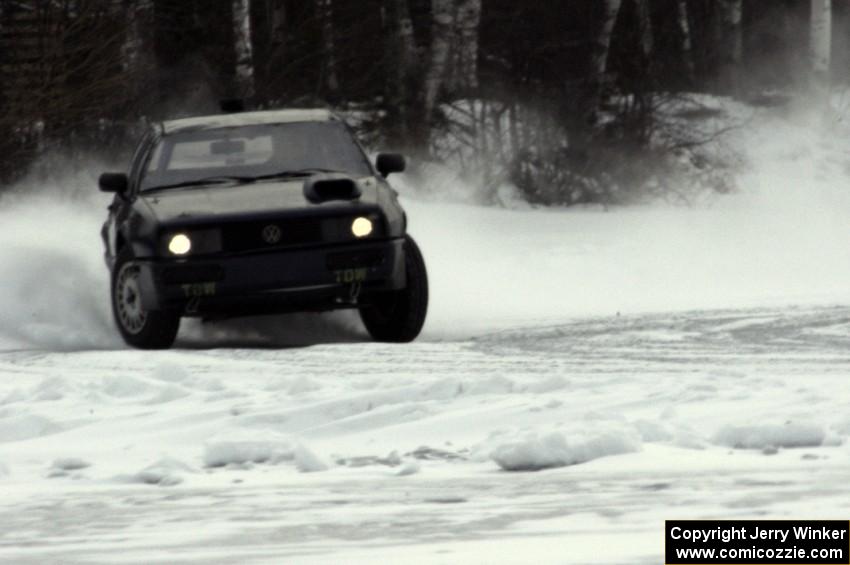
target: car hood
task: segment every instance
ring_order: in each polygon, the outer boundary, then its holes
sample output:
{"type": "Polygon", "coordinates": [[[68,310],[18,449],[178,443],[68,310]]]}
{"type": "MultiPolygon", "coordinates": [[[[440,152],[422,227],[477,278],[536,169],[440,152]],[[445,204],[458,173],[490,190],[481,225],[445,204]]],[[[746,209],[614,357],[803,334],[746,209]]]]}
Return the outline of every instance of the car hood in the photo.
{"type": "Polygon", "coordinates": [[[312,203],[304,195],[302,179],[282,182],[258,182],[254,184],[230,184],[157,191],[139,198],[161,224],[185,223],[213,217],[221,219],[228,217],[267,216],[286,211],[298,211],[307,214],[315,212],[321,213],[366,206],[371,207],[378,205],[378,183],[373,177],[356,180],[362,191],[361,196],[354,200],[335,200],[319,203],[312,203]]]}

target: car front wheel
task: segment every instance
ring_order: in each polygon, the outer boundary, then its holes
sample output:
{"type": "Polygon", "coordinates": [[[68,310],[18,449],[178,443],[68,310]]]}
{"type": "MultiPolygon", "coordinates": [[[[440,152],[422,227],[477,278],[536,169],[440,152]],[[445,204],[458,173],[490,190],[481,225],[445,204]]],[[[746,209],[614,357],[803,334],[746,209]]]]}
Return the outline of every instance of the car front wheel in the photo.
{"type": "Polygon", "coordinates": [[[112,273],[111,295],[114,319],[123,338],[127,344],[142,349],[168,349],[173,343],[179,330],[180,316],[176,312],[145,309],[141,301],[140,282],[140,268],[126,248],[118,255],[112,273]]]}
{"type": "Polygon", "coordinates": [[[378,341],[396,343],[405,343],[413,341],[420,333],[426,318],[428,303],[428,282],[426,269],[423,257],[416,243],[410,236],[406,236],[404,244],[406,277],[407,283],[403,290],[381,293],[360,308],[360,316],[366,328],[372,337],[378,341]]]}

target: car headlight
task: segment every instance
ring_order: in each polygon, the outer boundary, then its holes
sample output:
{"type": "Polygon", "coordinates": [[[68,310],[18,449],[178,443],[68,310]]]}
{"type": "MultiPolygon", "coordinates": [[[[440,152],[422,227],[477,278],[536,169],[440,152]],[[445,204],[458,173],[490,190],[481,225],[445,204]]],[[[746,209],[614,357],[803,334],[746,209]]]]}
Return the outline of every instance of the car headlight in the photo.
{"type": "Polygon", "coordinates": [[[358,217],[352,222],[351,229],[354,236],[358,238],[363,238],[369,236],[373,231],[373,222],[369,218],[363,217],[358,217]]]}
{"type": "Polygon", "coordinates": [[[191,239],[185,234],[177,234],[172,236],[168,244],[168,250],[175,255],[186,255],[191,251],[192,245],[191,239]]]}

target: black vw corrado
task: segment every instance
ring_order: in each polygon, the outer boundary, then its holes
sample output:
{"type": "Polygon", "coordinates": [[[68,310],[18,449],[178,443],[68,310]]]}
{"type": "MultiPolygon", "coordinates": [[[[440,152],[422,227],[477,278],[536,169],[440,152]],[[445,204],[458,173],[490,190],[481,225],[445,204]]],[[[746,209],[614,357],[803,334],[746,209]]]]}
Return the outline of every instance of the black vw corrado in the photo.
{"type": "Polygon", "coordinates": [[[144,349],[168,348],[174,343],[181,317],[222,318],[288,312],[358,308],[365,327],[376,341],[407,342],[414,340],[424,324],[428,300],[428,282],[423,258],[414,240],[406,233],[406,216],[385,177],[406,167],[402,155],[380,154],[373,167],[344,121],[325,110],[286,110],[229,114],[176,120],[153,125],[139,144],[128,173],[105,173],[98,180],[102,191],[116,193],[102,231],[111,278],[112,307],[117,326],[126,343],[144,349]]]}

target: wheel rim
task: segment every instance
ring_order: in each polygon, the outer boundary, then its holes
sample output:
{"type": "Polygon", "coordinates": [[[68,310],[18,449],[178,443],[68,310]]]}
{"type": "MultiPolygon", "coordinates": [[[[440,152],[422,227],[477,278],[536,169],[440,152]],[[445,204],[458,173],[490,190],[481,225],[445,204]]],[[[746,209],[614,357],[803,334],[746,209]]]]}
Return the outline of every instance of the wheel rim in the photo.
{"type": "Polygon", "coordinates": [[[137,334],[141,332],[147,319],[147,313],[142,307],[139,286],[139,267],[132,264],[125,264],[120,270],[116,281],[115,294],[115,301],[117,317],[124,330],[131,334],[137,334]]]}

